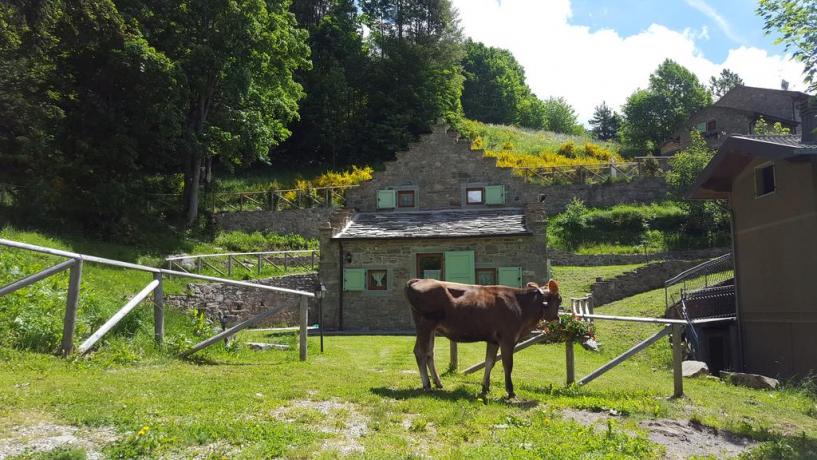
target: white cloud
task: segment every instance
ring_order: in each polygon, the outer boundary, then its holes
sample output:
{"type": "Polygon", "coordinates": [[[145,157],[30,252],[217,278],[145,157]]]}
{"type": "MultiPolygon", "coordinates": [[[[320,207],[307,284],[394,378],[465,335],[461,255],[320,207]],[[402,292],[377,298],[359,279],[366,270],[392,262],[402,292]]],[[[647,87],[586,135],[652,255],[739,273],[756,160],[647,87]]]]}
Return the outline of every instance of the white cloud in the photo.
{"type": "Polygon", "coordinates": [[[704,0],[686,0],[686,3],[693,8],[694,8],[710,18],[711,20],[715,22],[724,34],[733,41],[743,45],[746,41],[737,33],[734,30],[729,22],[718,13],[718,11],[704,0]]]}
{"type": "Polygon", "coordinates": [[[591,31],[588,27],[570,24],[571,8],[569,0],[490,0],[453,0],[459,11],[465,34],[488,45],[509,49],[524,67],[530,87],[540,97],[563,96],[575,107],[583,123],[591,117],[594,106],[605,100],[609,105],[619,108],[636,88],[647,86],[649,74],[666,58],[670,58],[691,69],[703,83],[726,67],[736,72],[751,86],[778,88],[782,78],[792,82],[791,89],[803,89],[801,65],[779,55],[769,55],[765,50],[744,46],[730,50],[725,60],[719,63],[706,59],[696,45],[696,40],[705,40],[708,31],[676,31],[654,23],[638,34],[623,36],[610,29],[591,31]]]}

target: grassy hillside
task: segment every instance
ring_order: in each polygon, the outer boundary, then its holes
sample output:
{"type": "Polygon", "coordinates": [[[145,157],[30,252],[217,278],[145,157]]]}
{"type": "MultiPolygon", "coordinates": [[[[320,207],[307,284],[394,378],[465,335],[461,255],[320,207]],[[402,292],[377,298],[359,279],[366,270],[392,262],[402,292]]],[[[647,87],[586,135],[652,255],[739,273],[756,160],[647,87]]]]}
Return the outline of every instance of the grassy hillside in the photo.
{"type": "Polygon", "coordinates": [[[580,136],[532,130],[512,126],[487,124],[471,120],[463,120],[457,127],[463,135],[472,140],[472,150],[484,150],[485,156],[498,158],[497,165],[501,167],[526,168],[541,168],[545,167],[587,165],[608,163],[612,160],[619,162],[623,161],[619,154],[620,145],[613,142],[600,142],[588,136],[580,136]]]}

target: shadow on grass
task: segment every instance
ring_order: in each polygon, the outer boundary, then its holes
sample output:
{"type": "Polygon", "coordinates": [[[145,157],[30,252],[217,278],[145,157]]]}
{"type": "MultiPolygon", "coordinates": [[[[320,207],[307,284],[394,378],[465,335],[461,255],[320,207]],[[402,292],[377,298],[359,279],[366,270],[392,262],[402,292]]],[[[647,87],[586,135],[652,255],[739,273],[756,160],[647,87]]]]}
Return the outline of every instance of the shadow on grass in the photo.
{"type": "Polygon", "coordinates": [[[538,406],[539,402],[535,400],[525,400],[517,398],[512,399],[502,396],[498,397],[484,396],[462,385],[452,390],[439,389],[425,390],[420,388],[404,389],[398,389],[383,387],[371,388],[371,392],[382,397],[398,400],[403,400],[426,397],[446,401],[463,401],[480,402],[484,404],[491,402],[501,403],[516,407],[524,410],[528,410],[538,406]]]}

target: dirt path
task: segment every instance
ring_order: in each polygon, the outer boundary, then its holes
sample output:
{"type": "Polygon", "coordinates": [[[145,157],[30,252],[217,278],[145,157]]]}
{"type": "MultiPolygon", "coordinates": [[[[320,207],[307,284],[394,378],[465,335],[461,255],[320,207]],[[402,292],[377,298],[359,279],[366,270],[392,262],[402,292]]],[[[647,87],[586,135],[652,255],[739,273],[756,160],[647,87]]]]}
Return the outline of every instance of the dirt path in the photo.
{"type": "MultiPolygon", "coordinates": [[[[685,459],[692,456],[713,456],[717,458],[725,458],[734,457],[749,449],[754,447],[758,444],[751,440],[685,420],[667,419],[657,419],[641,421],[638,425],[646,431],[650,440],[665,447],[666,451],[665,458],[670,459],[685,459]]],[[[594,412],[570,409],[566,409],[562,411],[563,417],[584,425],[591,425],[600,430],[606,429],[608,420],[619,418],[604,412],[594,412]]]]}

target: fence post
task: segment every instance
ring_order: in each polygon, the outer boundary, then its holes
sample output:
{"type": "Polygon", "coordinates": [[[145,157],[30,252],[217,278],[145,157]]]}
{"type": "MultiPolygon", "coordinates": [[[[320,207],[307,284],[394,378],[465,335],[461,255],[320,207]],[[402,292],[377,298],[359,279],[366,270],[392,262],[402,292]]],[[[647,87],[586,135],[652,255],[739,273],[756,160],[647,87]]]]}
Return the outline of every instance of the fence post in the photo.
{"type": "Polygon", "coordinates": [[[566,359],[566,384],[569,385],[575,383],[575,372],[574,349],[574,343],[572,339],[568,339],[565,343],[566,359]]]}
{"type": "Polygon", "coordinates": [[[232,272],[232,256],[228,256],[227,259],[227,270],[228,276],[231,276],[232,272]]]}
{"type": "Polygon", "coordinates": [[[681,336],[683,329],[683,325],[679,324],[672,324],[672,344],[673,366],[673,370],[674,390],[673,397],[678,398],[683,397],[683,390],[682,361],[683,357],[682,348],[681,336]]]}
{"type": "Polygon", "coordinates": [[[300,315],[300,330],[299,345],[300,361],[307,361],[307,344],[308,322],[308,300],[306,296],[301,296],[299,305],[300,315]]]}
{"type": "Polygon", "coordinates": [[[75,263],[70,269],[69,284],[66,304],[66,308],[62,341],[62,353],[63,357],[69,356],[73,350],[73,339],[75,328],[81,279],[82,271],[82,259],[75,259],[75,263]]]}
{"type": "Polygon", "coordinates": [[[163,304],[164,300],[162,273],[155,273],[153,278],[159,282],[154,291],[154,339],[157,344],[162,344],[164,336],[164,308],[163,304]]]}
{"type": "Polygon", "coordinates": [[[457,342],[449,339],[449,343],[450,345],[449,350],[450,354],[449,371],[456,372],[458,368],[458,346],[457,342]]]}
{"type": "Polygon", "coordinates": [[[262,269],[262,256],[263,255],[259,254],[257,256],[257,271],[259,276],[261,275],[262,269]]]}
{"type": "Polygon", "coordinates": [[[326,188],[324,191],[325,207],[331,207],[332,205],[332,192],[331,188],[326,188]]]}

